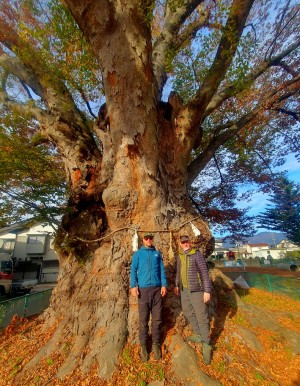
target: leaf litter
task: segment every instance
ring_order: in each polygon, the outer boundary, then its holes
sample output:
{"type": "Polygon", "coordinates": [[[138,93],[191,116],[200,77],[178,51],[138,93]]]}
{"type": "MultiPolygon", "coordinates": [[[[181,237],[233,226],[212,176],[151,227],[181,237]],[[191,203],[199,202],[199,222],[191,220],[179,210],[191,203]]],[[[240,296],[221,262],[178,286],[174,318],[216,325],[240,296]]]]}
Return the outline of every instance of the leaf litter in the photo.
{"type": "MultiPolygon", "coordinates": [[[[161,381],[166,386],[182,386],[174,378],[171,355],[163,344],[162,346],[163,358],[159,361],[155,360],[152,353],[148,363],[142,363],[139,357],[139,346],[127,343],[120,355],[119,363],[110,381],[101,380],[97,375],[98,368],[95,364],[88,372],[84,372],[77,368],[70,374],[63,379],[56,378],[57,371],[67,356],[68,350],[55,352],[43,359],[31,371],[23,371],[24,367],[28,363],[53,335],[56,326],[45,331],[42,323],[38,316],[32,317],[26,319],[15,316],[8,327],[1,333],[0,354],[0,386],[59,386],[63,385],[82,386],[143,386],[155,381],[161,381]]],[[[205,373],[225,386],[241,386],[245,385],[262,386],[300,386],[300,355],[295,355],[291,350],[287,342],[278,334],[262,328],[250,326],[240,309],[229,317],[228,304],[218,302],[217,314],[226,313],[227,317],[223,326],[217,326],[218,319],[212,320],[212,340],[214,344],[213,360],[209,367],[202,362],[201,347],[191,344],[198,354],[200,367],[205,373]],[[252,350],[243,342],[235,337],[238,325],[251,329],[264,348],[261,352],[252,350]]],[[[300,333],[299,315],[300,311],[300,302],[287,297],[252,288],[243,297],[243,301],[274,313],[278,323],[285,328],[300,333]]],[[[72,341],[65,342],[66,347],[70,347],[72,341]]],[[[170,329],[167,334],[171,334],[175,331],[170,329]]]]}

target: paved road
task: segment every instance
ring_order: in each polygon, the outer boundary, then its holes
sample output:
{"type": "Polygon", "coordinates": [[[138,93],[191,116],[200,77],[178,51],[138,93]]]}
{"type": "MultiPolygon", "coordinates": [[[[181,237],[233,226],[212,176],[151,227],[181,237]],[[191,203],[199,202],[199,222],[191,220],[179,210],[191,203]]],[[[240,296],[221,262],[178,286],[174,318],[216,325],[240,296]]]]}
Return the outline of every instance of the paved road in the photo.
{"type": "Polygon", "coordinates": [[[56,283],[42,283],[36,285],[36,287],[35,285],[31,291],[31,293],[44,291],[49,289],[53,289],[56,285],[58,283],[54,282],[56,283]]]}

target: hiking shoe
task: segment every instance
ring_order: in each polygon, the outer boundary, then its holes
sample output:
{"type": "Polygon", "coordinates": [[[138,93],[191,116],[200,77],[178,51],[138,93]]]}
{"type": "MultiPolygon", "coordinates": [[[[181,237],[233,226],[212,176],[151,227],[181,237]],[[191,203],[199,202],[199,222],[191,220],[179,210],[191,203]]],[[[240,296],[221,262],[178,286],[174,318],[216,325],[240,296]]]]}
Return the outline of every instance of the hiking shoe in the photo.
{"type": "Polygon", "coordinates": [[[203,342],[202,341],[201,335],[192,335],[186,338],[187,343],[188,342],[199,343],[203,342]]]}
{"type": "Polygon", "coordinates": [[[141,344],[140,355],[142,362],[147,362],[148,360],[148,354],[146,345],[142,345],[141,344]]]}
{"type": "Polygon", "coordinates": [[[204,343],[203,344],[203,349],[202,347],[203,353],[203,360],[206,365],[209,365],[211,363],[212,355],[212,346],[210,344],[204,343]]]}
{"type": "Polygon", "coordinates": [[[161,349],[159,344],[153,344],[153,350],[155,359],[159,360],[159,358],[160,360],[162,356],[161,353],[161,349]]]}

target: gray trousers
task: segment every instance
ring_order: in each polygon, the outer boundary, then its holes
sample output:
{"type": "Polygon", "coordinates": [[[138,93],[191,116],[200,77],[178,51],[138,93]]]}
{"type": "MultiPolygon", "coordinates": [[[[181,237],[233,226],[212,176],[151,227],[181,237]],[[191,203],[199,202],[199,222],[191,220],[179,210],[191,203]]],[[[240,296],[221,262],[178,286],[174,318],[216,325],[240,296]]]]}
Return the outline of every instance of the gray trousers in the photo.
{"type": "Polygon", "coordinates": [[[203,296],[203,292],[191,292],[187,289],[183,288],[181,291],[181,296],[182,310],[185,316],[190,323],[195,334],[201,335],[202,341],[210,345],[210,340],[209,335],[210,327],[208,315],[208,306],[204,303],[203,296]]]}
{"type": "Polygon", "coordinates": [[[139,337],[141,345],[146,345],[148,335],[150,314],[151,312],[152,320],[151,330],[152,334],[152,343],[160,344],[160,328],[162,320],[161,318],[162,304],[161,287],[148,287],[144,288],[139,288],[138,304],[139,314],[139,337]]]}

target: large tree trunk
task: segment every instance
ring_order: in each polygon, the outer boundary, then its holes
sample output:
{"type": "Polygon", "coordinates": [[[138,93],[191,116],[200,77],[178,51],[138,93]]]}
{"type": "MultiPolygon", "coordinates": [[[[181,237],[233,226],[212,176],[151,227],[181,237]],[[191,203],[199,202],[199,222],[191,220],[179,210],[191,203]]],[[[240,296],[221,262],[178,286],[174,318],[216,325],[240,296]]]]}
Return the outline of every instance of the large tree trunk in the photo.
{"type": "MultiPolygon", "coordinates": [[[[172,249],[176,251],[176,240],[180,233],[191,234],[189,222],[196,217],[187,195],[186,173],[192,141],[180,131],[181,123],[187,124],[188,117],[182,116],[175,120],[181,107],[180,103],[158,103],[151,61],[151,37],[144,21],[146,9],[139,15],[124,7],[118,19],[111,18],[110,8],[112,3],[93,2],[95,7],[101,7],[101,11],[90,8],[83,13],[83,8],[74,1],[71,9],[99,59],[103,71],[106,94],[106,107],[100,111],[99,120],[95,128],[103,147],[101,166],[97,165],[93,176],[82,184],[83,175],[69,169],[71,180],[77,183],[70,200],[73,211],[64,217],[56,242],[56,247],[60,257],[60,271],[58,283],[53,293],[51,304],[46,316],[46,327],[58,323],[56,332],[51,340],[31,362],[32,366],[45,354],[57,349],[57,343],[63,344],[66,336],[73,338],[70,354],[57,375],[62,377],[77,366],[88,370],[93,363],[99,364],[99,377],[109,378],[114,370],[121,350],[128,337],[135,341],[137,332],[136,324],[137,316],[134,303],[129,318],[129,269],[132,252],[132,239],[135,227],[139,228],[139,236],[145,230],[155,232],[155,246],[163,252],[164,259],[171,286],[175,263],[168,258],[171,230],[172,249]],[[108,29],[104,45],[101,39],[101,29],[108,29]],[[91,24],[91,16],[96,24],[98,34],[94,33],[91,24]],[[92,15],[102,16],[97,22],[92,15]],[[108,50],[108,46],[115,48],[108,50]]],[[[194,222],[202,233],[197,242],[205,251],[212,237],[205,222],[200,217],[194,222]]]]}
{"type": "MultiPolygon", "coordinates": [[[[138,327],[137,320],[138,316],[135,301],[129,306],[129,269],[132,252],[132,237],[134,233],[133,228],[120,230],[116,227],[113,234],[109,234],[100,242],[100,246],[86,259],[81,259],[73,253],[61,253],[59,278],[51,299],[51,306],[44,315],[45,329],[57,324],[57,328],[53,337],[35,358],[31,361],[30,366],[35,365],[42,357],[50,355],[53,350],[64,350],[65,343],[71,339],[71,348],[67,358],[56,376],[63,377],[79,365],[83,371],[88,371],[92,364],[98,364],[100,378],[110,378],[118,361],[118,356],[128,337],[133,342],[137,341],[138,327]]],[[[180,226],[193,218],[192,213],[178,213],[171,222],[165,220],[166,216],[160,213],[167,211],[167,207],[161,204],[160,210],[148,212],[147,204],[138,218],[136,214],[133,222],[129,217],[126,226],[138,225],[142,228],[155,232],[155,245],[164,252],[164,260],[171,287],[174,268],[174,261],[170,261],[168,253],[170,236],[168,229],[177,229],[172,234],[172,245],[175,252],[177,236],[181,233],[191,233],[190,224],[180,226]]],[[[174,309],[172,302],[173,296],[170,292],[166,301],[170,309],[168,313],[169,317],[164,322],[163,329],[168,327],[169,323],[175,324],[175,316],[180,311],[174,309]]],[[[209,230],[202,221],[198,219],[193,222],[201,231],[202,245],[210,238],[209,230]]],[[[130,204],[137,198],[134,194],[127,198],[130,204]]],[[[119,226],[124,227],[126,223],[122,221],[119,226]]],[[[178,209],[174,207],[173,213],[178,209]]],[[[115,210],[114,216],[118,215],[115,210]]]]}
{"type": "MultiPolygon", "coordinates": [[[[100,378],[110,378],[115,368],[120,351],[128,339],[137,342],[137,306],[129,296],[129,269],[132,253],[132,238],[137,228],[140,238],[144,231],[155,232],[155,246],[162,251],[171,290],[174,280],[174,260],[170,248],[176,253],[178,237],[182,234],[193,236],[190,225],[191,219],[201,232],[201,236],[194,240],[206,255],[210,251],[212,238],[207,225],[195,212],[188,198],[187,183],[189,173],[189,184],[212,158],[218,148],[231,139],[257,115],[264,103],[255,103],[256,108],[229,122],[227,130],[223,124],[204,136],[200,154],[190,161],[191,149],[198,148],[202,138],[201,122],[230,96],[234,97],[245,87],[250,87],[262,69],[257,69],[248,75],[246,82],[236,85],[226,83],[225,75],[235,55],[253,0],[236,0],[232,2],[215,58],[194,98],[184,106],[174,92],[166,103],[160,100],[169,55],[174,56],[197,31],[193,28],[203,23],[199,6],[198,25],[192,14],[201,1],[188,1],[166,2],[166,24],[152,48],[151,21],[154,2],[141,0],[64,0],[78,24],[94,53],[102,73],[106,104],[100,110],[92,132],[92,124],[78,109],[67,87],[68,81],[60,78],[60,71],[49,72],[47,61],[37,55],[26,39],[16,33],[12,25],[2,20],[1,42],[14,53],[12,61],[2,54],[2,63],[8,72],[14,74],[40,96],[43,107],[32,110],[49,140],[56,144],[65,165],[69,195],[68,210],[63,218],[55,243],[60,262],[59,278],[51,300],[51,306],[44,315],[45,328],[57,328],[52,338],[28,365],[33,366],[43,357],[48,357],[52,351],[61,350],[66,358],[58,373],[61,378],[77,366],[86,371],[94,364],[98,365],[100,378]],[[221,93],[217,93],[220,83],[225,87],[221,93]]],[[[163,328],[175,323],[179,312],[171,291],[164,304],[168,308],[163,328]]],[[[265,68],[279,63],[288,53],[271,58],[275,52],[264,63],[265,68]]],[[[1,103],[11,106],[8,96],[1,93],[1,103]]],[[[279,91],[272,87],[269,94],[272,98],[279,91]]]]}

